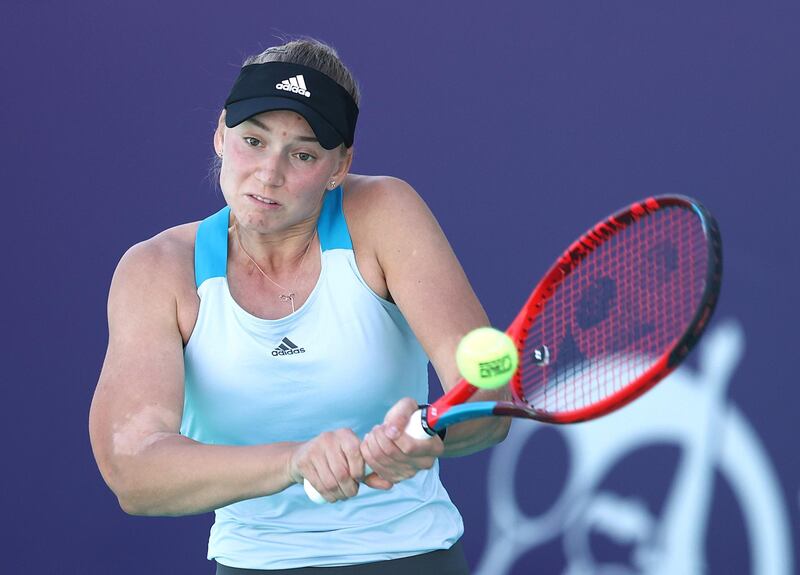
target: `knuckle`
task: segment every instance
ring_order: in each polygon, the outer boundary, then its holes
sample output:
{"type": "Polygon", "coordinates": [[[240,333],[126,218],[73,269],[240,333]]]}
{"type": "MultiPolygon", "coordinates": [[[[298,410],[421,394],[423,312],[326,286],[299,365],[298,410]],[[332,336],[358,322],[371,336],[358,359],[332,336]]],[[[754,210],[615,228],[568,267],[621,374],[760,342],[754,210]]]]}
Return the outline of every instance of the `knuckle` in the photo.
{"type": "Polygon", "coordinates": [[[376,458],[380,464],[386,467],[393,465],[395,463],[394,459],[391,454],[384,452],[380,452],[376,457],[376,458]]]}
{"type": "Polygon", "coordinates": [[[345,486],[344,492],[348,497],[352,497],[356,496],[359,490],[359,484],[354,481],[349,481],[345,486]]]}
{"type": "Polygon", "coordinates": [[[350,435],[344,443],[343,446],[345,452],[350,454],[358,452],[360,450],[361,442],[359,438],[354,435],[350,435]]]}
{"type": "Polygon", "coordinates": [[[340,462],[332,468],[333,475],[337,483],[340,483],[346,480],[350,477],[349,470],[347,466],[340,462]]]}

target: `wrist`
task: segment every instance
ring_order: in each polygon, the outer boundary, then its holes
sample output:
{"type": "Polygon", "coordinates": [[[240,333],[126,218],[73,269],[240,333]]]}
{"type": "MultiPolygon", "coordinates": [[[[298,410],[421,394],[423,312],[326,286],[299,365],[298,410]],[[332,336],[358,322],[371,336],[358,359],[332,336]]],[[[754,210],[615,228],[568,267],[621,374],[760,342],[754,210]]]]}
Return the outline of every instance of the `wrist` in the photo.
{"type": "Polygon", "coordinates": [[[286,448],[284,451],[284,462],[283,466],[284,472],[284,476],[287,487],[293,484],[302,483],[303,481],[303,477],[296,463],[296,457],[300,448],[303,444],[300,442],[290,442],[286,444],[286,448]]]}

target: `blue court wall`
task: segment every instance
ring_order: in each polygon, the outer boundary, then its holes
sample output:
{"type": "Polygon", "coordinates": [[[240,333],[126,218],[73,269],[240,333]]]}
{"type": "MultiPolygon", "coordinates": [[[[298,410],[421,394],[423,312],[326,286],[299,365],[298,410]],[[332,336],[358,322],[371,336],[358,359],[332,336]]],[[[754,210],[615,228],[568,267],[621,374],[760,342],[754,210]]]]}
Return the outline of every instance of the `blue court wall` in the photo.
{"type": "Polygon", "coordinates": [[[174,225],[203,218],[223,205],[209,178],[212,130],[227,91],[244,57],[278,42],[276,35],[309,35],[332,43],[360,80],[364,95],[356,144],[355,173],[398,175],[414,185],[436,214],[495,326],[506,326],[539,276],[570,240],[608,212],[647,195],[678,193],[696,196],[717,216],[724,237],[725,271],[722,299],[704,342],[680,371],[637,404],[595,423],[562,429],[518,423],[505,443],[491,451],[442,463],[444,482],[465,517],[467,555],[477,573],[731,573],[790,574],[800,565],[800,460],[797,447],[800,394],[795,366],[798,266],[793,220],[800,205],[799,10],[797,2],[527,2],[283,3],[262,1],[109,3],[89,0],[79,3],[5,1],[0,29],[3,188],[7,217],[3,228],[4,374],[3,570],[31,573],[212,573],[204,551],[211,517],[145,518],[124,515],[95,468],[88,440],[87,413],[106,347],[106,294],[116,262],[129,246],[174,225]]]}

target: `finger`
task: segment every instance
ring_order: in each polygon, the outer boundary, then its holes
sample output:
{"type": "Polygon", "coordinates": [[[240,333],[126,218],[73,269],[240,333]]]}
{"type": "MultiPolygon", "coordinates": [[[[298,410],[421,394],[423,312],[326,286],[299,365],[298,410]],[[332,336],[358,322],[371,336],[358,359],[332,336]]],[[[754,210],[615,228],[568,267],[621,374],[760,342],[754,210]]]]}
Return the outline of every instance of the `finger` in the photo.
{"type": "Polygon", "coordinates": [[[369,475],[364,479],[364,484],[372,488],[383,490],[388,490],[392,488],[394,484],[391,482],[384,479],[377,474],[373,473],[369,475]]]}
{"type": "Polygon", "coordinates": [[[371,433],[375,447],[374,451],[378,451],[381,455],[379,457],[386,472],[380,474],[382,477],[394,482],[400,481],[412,476],[417,471],[411,460],[396,444],[391,438],[387,436],[386,431],[380,426],[371,433]]]}
{"type": "Polygon", "coordinates": [[[352,497],[356,495],[358,490],[358,484],[351,475],[349,465],[341,446],[337,447],[327,452],[328,456],[328,464],[334,480],[336,484],[335,491],[337,491],[337,499],[344,499],[352,497]]]}
{"type": "Polygon", "coordinates": [[[377,455],[383,456],[378,451],[377,453],[373,437],[371,432],[368,432],[364,437],[360,445],[360,452],[367,466],[368,466],[375,472],[380,472],[382,464],[377,455]]]}
{"type": "Polygon", "coordinates": [[[389,464],[393,462],[405,460],[405,454],[398,444],[404,434],[395,427],[391,425],[384,424],[375,427],[370,434],[373,439],[378,452],[383,454],[385,464],[389,464]]]}
{"type": "Polygon", "coordinates": [[[313,469],[313,473],[317,478],[316,482],[312,477],[308,477],[310,482],[327,501],[332,502],[347,498],[340,484],[340,478],[347,475],[347,468],[340,453],[334,434],[326,433],[319,437],[314,449],[309,455],[308,462],[313,469]]]}
{"type": "Polygon", "coordinates": [[[392,461],[381,450],[375,439],[373,432],[369,432],[365,437],[361,445],[361,452],[365,461],[372,469],[378,475],[385,480],[391,480],[391,471],[388,465],[392,461]]]}
{"type": "Polygon", "coordinates": [[[352,461],[348,456],[344,448],[341,451],[342,462],[339,471],[338,480],[340,488],[347,498],[353,497],[358,494],[359,485],[359,481],[363,476],[363,464],[358,462],[359,457],[352,461]]]}
{"type": "Polygon", "coordinates": [[[292,477],[298,483],[302,483],[306,482],[311,485],[322,498],[330,503],[336,500],[330,495],[326,486],[327,482],[324,477],[327,473],[324,466],[320,464],[320,459],[321,453],[318,452],[318,439],[302,445],[294,454],[292,464],[292,477]]]}
{"type": "Polygon", "coordinates": [[[394,440],[390,435],[390,430],[386,430],[385,425],[376,427],[372,434],[380,452],[392,460],[383,460],[383,465],[394,470],[395,476],[391,477],[384,475],[385,478],[395,480],[399,478],[406,479],[412,476],[420,469],[430,469],[444,450],[444,445],[439,437],[433,437],[429,439],[419,440],[412,438],[404,433],[401,438],[394,440]]]}
{"type": "Polygon", "coordinates": [[[387,413],[384,419],[384,424],[388,426],[393,427],[401,431],[405,429],[410,417],[418,408],[416,401],[409,396],[398,401],[387,413]]]}
{"type": "Polygon", "coordinates": [[[403,436],[395,442],[400,450],[407,455],[413,457],[431,457],[438,458],[444,451],[444,444],[439,436],[434,436],[427,439],[415,439],[404,433],[403,436]]]}
{"type": "Polygon", "coordinates": [[[314,465],[311,470],[307,472],[305,477],[318,493],[329,503],[333,503],[342,498],[344,494],[340,492],[338,484],[327,466],[320,466],[314,465]]]}
{"type": "Polygon", "coordinates": [[[361,450],[361,442],[354,433],[350,438],[346,439],[341,445],[341,449],[347,463],[349,474],[354,480],[359,480],[363,478],[365,474],[365,462],[361,450]]]}

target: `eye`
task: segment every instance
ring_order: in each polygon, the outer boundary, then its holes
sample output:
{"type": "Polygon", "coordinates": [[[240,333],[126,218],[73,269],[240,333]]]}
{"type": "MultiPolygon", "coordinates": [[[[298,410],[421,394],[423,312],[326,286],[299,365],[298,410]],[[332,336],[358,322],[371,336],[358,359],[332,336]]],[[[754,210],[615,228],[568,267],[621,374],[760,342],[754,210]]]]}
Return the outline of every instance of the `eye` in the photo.
{"type": "Polygon", "coordinates": [[[300,152],[294,155],[303,162],[309,162],[315,159],[315,157],[309,153],[305,152],[300,152]]]}
{"type": "Polygon", "coordinates": [[[243,138],[244,140],[249,146],[254,147],[258,147],[261,143],[261,141],[256,138],[247,136],[243,138]]]}

